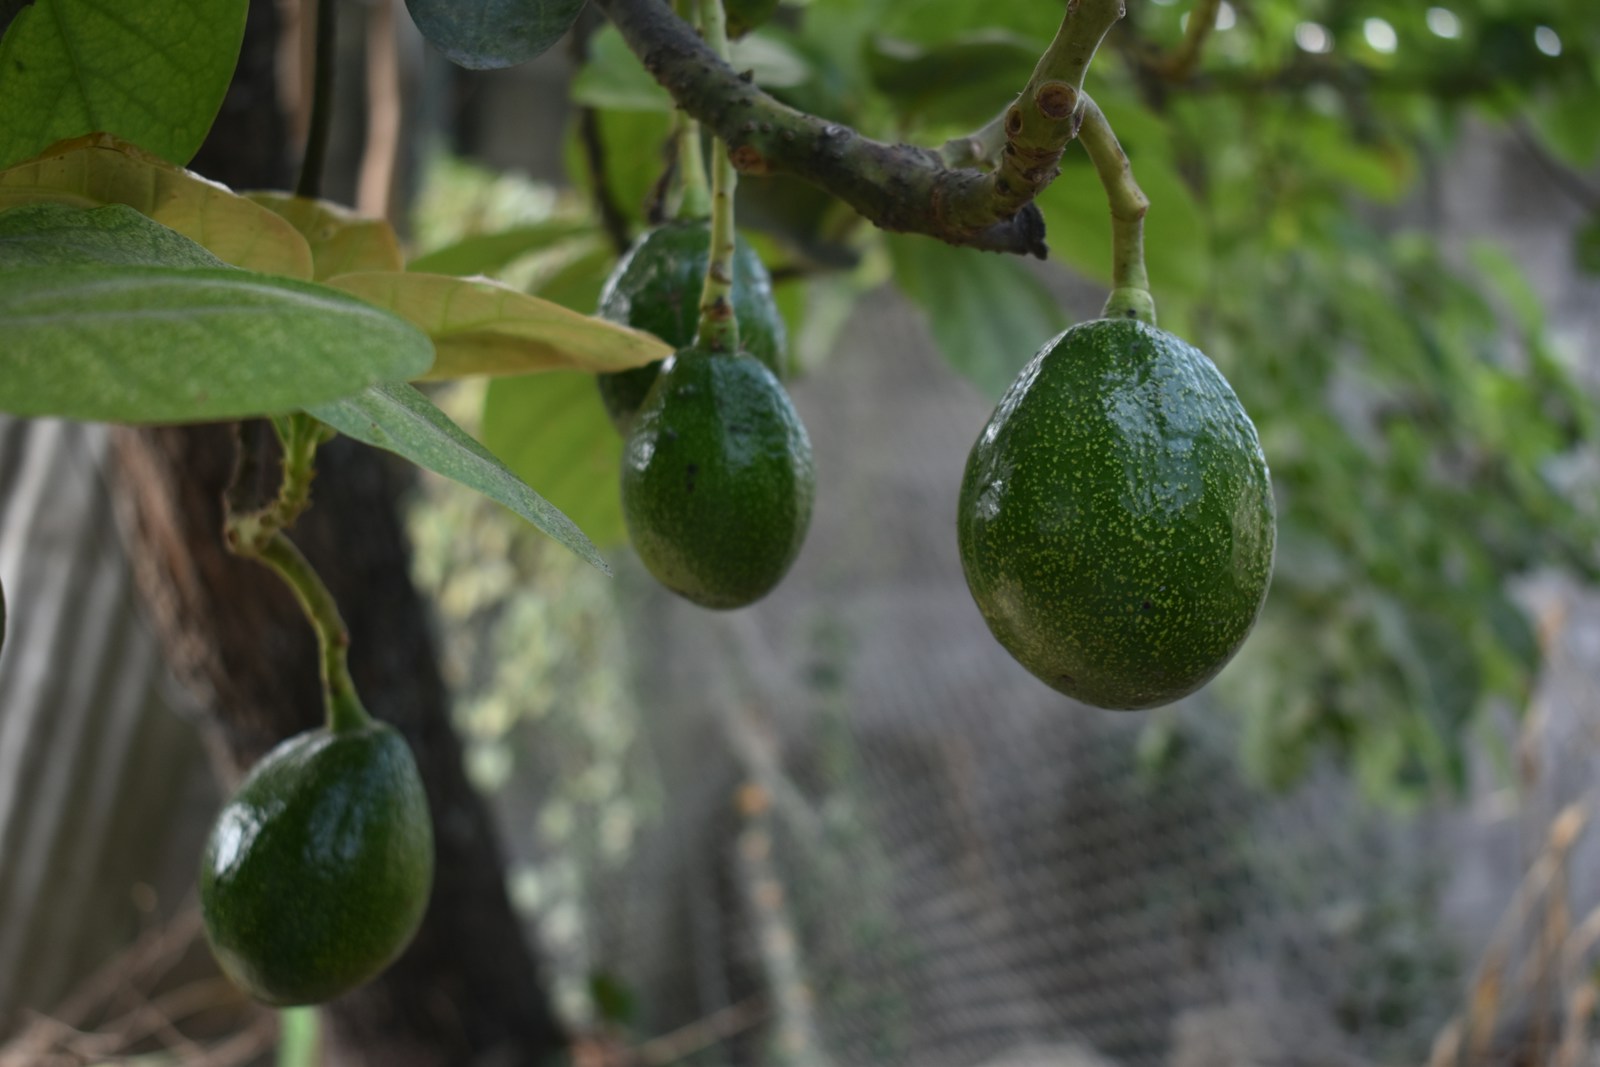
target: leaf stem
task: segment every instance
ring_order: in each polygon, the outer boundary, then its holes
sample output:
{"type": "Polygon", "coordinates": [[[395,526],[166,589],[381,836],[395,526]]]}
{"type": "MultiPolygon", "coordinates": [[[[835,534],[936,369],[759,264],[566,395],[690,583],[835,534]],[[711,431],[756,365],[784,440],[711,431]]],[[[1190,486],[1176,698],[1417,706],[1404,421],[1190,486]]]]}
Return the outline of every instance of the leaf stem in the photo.
{"type": "Polygon", "coordinates": [[[334,72],[336,56],[337,0],[316,0],[317,8],[316,14],[312,103],[308,124],[306,143],[295,191],[296,196],[315,199],[320,196],[332,116],[334,72]]]}
{"type": "Polygon", "coordinates": [[[1080,105],[1082,117],[1079,139],[1089,155],[1108,198],[1112,222],[1112,292],[1102,313],[1104,317],[1136,318],[1155,325],[1155,308],[1143,255],[1143,225],[1150,203],[1134,179],[1130,163],[1101,109],[1084,93],[1080,105]]]}
{"type": "MultiPolygon", "coordinates": [[[[719,140],[713,141],[710,231],[710,252],[701,300],[699,326],[693,346],[716,352],[737,353],[739,345],[738,326],[731,299],[735,234],[733,197],[737,182],[737,174],[726,145],[719,140]]],[[[726,63],[730,55],[723,0],[699,0],[701,23],[706,42],[718,58],[726,63]]]]}

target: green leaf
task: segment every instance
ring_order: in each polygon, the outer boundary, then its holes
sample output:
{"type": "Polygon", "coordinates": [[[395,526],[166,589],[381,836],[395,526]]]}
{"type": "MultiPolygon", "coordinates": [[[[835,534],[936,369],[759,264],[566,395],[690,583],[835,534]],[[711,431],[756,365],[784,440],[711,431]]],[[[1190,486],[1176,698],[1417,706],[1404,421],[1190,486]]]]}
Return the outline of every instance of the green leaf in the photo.
{"type": "Polygon", "coordinates": [[[587,220],[555,219],[491,233],[475,234],[412,260],[405,269],[416,272],[461,276],[495,273],[521,257],[546,249],[558,242],[594,232],[594,224],[587,220]]]}
{"type": "Polygon", "coordinates": [[[197,152],[223,101],[243,39],[248,0],[37,0],[19,11],[0,44],[0,168],[25,159],[61,139],[105,130],[177,164],[184,164],[197,152]]]}
{"type": "Polygon", "coordinates": [[[347,436],[395,453],[424,468],[473,489],[502,504],[607,574],[611,572],[588,537],[563,513],[527,485],[490,452],[459,427],[417,390],[405,384],[392,382],[371,387],[359,394],[333,403],[308,407],[308,412],[347,436]]]}
{"type": "Polygon", "coordinates": [[[482,423],[484,442],[526,481],[539,485],[548,498],[601,545],[621,544],[627,535],[621,511],[619,479],[622,443],[605,413],[592,375],[560,372],[527,377],[494,379],[488,387],[482,423]]]}
{"type": "Polygon", "coordinates": [[[122,204],[84,210],[58,204],[41,203],[0,211],[0,271],[88,264],[209,268],[226,269],[226,264],[201,246],[122,204]]]}
{"type": "Polygon", "coordinates": [[[434,354],[426,336],[399,319],[340,292],[313,284],[228,269],[185,269],[97,265],[7,271],[0,292],[0,410],[13,414],[138,423],[211,421],[277,413],[336,399],[381,381],[417,376],[426,370],[434,354]]]}
{"type": "Polygon", "coordinates": [[[889,235],[886,241],[893,261],[895,282],[926,314],[935,339],[947,362],[992,397],[999,397],[1031,355],[1068,324],[1054,300],[1018,259],[951,247],[925,237],[889,235]]]}
{"type": "Polygon", "coordinates": [[[1024,87],[1040,55],[1036,45],[1023,37],[1001,31],[984,31],[926,46],[885,36],[874,36],[868,43],[865,56],[867,71],[874,85],[906,116],[935,115],[942,121],[977,125],[993,117],[1024,87]]]}
{"type": "Polygon", "coordinates": [[[630,50],[615,27],[607,25],[590,40],[588,60],[572,81],[570,91],[573,102],[580,105],[606,110],[633,111],[670,111],[674,105],[670,95],[644,68],[630,50]]]}
{"type": "Polygon", "coordinates": [[[472,70],[495,69],[513,66],[542,54],[568,31],[584,4],[584,0],[407,0],[407,7],[423,36],[455,63],[472,70]]]}
{"type": "Polygon", "coordinates": [[[379,307],[389,309],[427,332],[436,347],[437,358],[427,377],[437,380],[475,375],[512,375],[565,367],[612,372],[642,366],[671,355],[672,348],[651,334],[574,311],[550,300],[532,296],[492,280],[406,272],[365,272],[338,276],[327,283],[379,307]]]}

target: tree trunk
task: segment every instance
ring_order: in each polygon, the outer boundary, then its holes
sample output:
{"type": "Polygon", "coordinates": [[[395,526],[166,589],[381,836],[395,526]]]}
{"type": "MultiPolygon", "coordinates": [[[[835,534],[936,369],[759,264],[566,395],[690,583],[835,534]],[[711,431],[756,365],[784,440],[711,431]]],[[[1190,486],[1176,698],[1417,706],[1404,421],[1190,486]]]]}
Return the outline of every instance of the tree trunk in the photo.
{"type": "MultiPolygon", "coordinates": [[[[502,859],[489,812],[466,780],[422,603],[408,578],[409,552],[394,504],[404,481],[382,454],[340,439],[319,453],[315,503],[291,533],[337,596],[352,635],[351,670],[368,708],[405,734],[416,755],[432,808],[437,848],[436,878],[429,908],[417,939],[397,963],[371,984],[330,1004],[324,1013],[330,1055],[337,1064],[418,1067],[471,1064],[516,1065],[543,1063],[566,1045],[504,887],[502,859]]],[[[110,473],[138,580],[172,667],[210,709],[207,740],[222,776],[234,778],[278,741],[322,721],[317,659],[309,627],[286,588],[265,567],[230,556],[221,545],[221,502],[236,451],[230,428],[212,427],[116,431],[110,473]]],[[[196,170],[234,186],[286,186],[287,168],[275,80],[277,21],[273,0],[256,0],[234,85],[196,170]]]]}

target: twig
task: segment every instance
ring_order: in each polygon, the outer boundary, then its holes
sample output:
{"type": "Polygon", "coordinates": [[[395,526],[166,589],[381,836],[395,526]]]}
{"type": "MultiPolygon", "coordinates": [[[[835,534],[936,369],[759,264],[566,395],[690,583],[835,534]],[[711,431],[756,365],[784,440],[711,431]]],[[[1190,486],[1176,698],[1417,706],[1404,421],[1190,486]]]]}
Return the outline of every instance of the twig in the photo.
{"type": "Polygon", "coordinates": [[[728,1038],[748,1030],[762,1022],[767,1014],[765,999],[757,994],[671,1032],[651,1039],[634,1047],[629,1056],[630,1062],[638,1067],[667,1067],[728,1038]]]}
{"type": "Polygon", "coordinates": [[[928,234],[952,244],[1044,257],[1043,220],[1032,200],[1057,175],[1060,153],[1076,133],[1083,76],[1102,39],[1123,13],[1122,0],[1078,0],[1069,4],[1058,34],[1004,120],[1007,142],[996,171],[948,167],[938,150],[878,142],[852,129],[782,105],[725,63],[659,0],[596,0],[643,64],[683,108],[723,139],[739,172],[755,174],[787,172],[824,188],[885,230],[928,234]]]}

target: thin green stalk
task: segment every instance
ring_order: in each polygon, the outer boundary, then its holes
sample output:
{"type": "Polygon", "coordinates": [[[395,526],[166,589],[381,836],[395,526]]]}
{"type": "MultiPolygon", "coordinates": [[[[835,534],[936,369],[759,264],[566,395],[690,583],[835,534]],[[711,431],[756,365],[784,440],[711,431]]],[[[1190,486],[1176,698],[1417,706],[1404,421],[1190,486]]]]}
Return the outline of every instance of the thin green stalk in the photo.
{"type": "Polygon", "coordinates": [[[677,219],[701,219],[707,217],[711,208],[711,194],[702,154],[699,122],[680,110],[676,115],[677,150],[680,198],[676,213],[677,219]]]}
{"type": "Polygon", "coordinates": [[[1103,113],[1085,93],[1081,98],[1082,122],[1078,137],[1089,155],[1107,195],[1112,219],[1112,292],[1102,313],[1104,317],[1136,318],[1154,325],[1156,321],[1154,301],[1150,294],[1143,249],[1144,220],[1150,203],[1134,179],[1129,161],[1103,113]]]}
{"type": "Polygon", "coordinates": [[[263,509],[240,513],[229,510],[225,522],[225,540],[231,551],[243,557],[255,559],[272,568],[288,584],[313,627],[318,640],[326,706],[327,727],[335,733],[361,728],[371,722],[358,697],[347,666],[348,632],[334,598],[312,566],[283,532],[309,505],[316,449],[329,437],[328,429],[309,415],[298,413],[271,419],[283,451],[283,470],[277,497],[263,509]]]}
{"type": "MultiPolygon", "coordinates": [[[[733,262],[735,235],[733,198],[738,178],[727,147],[720,139],[713,142],[710,241],[710,256],[701,299],[699,324],[694,347],[732,354],[739,348],[738,327],[731,300],[733,262]]],[[[727,63],[730,55],[722,0],[699,0],[704,38],[718,58],[727,63]]]]}
{"type": "Polygon", "coordinates": [[[326,706],[327,727],[334,733],[350,732],[370,725],[370,718],[361,704],[348,668],[348,631],[331,593],[304,555],[280,530],[250,554],[277,572],[290,587],[312,624],[318,640],[326,706]]]}
{"type": "Polygon", "coordinates": [[[308,124],[306,145],[295,190],[297,196],[316,199],[320,194],[332,118],[333,88],[336,53],[337,0],[316,0],[317,4],[312,106],[308,124]]]}

